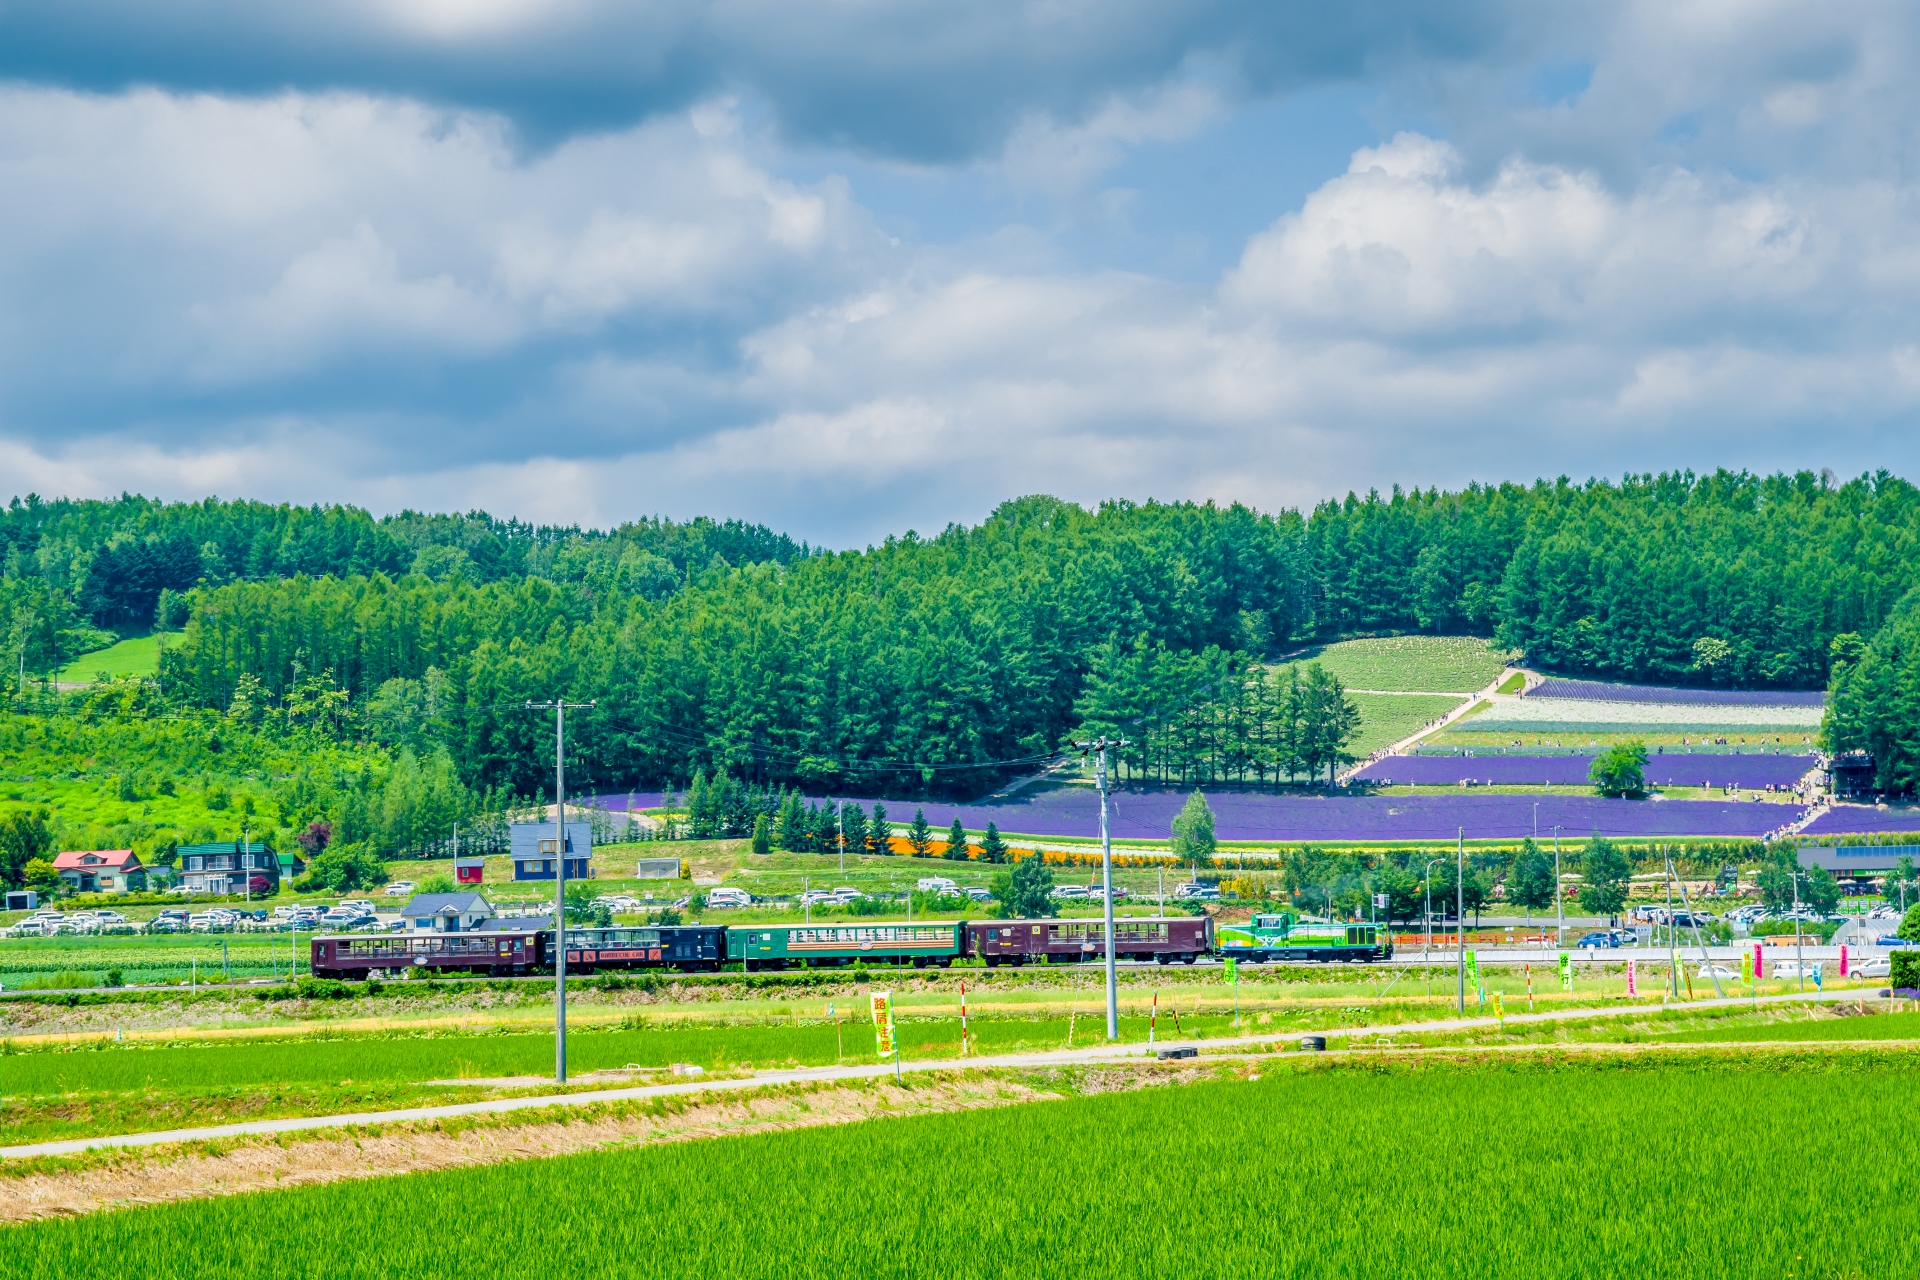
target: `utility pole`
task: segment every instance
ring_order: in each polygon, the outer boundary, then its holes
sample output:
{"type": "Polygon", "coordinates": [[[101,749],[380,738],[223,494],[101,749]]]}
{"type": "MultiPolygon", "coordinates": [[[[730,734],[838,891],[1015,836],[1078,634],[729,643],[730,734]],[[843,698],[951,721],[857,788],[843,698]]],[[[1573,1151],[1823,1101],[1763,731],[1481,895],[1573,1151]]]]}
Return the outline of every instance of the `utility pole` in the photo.
{"type": "Polygon", "coordinates": [[[1107,1016],[1107,1037],[1110,1042],[1118,1039],[1117,989],[1114,915],[1112,893],[1112,870],[1108,802],[1108,755],[1110,751],[1128,745],[1126,739],[1109,739],[1104,735],[1092,742],[1074,744],[1085,753],[1097,753],[1096,779],[1100,797],[1100,830],[1102,850],[1102,874],[1104,918],[1107,1016]]]}
{"type": "Polygon", "coordinates": [[[555,958],[556,992],[555,1030],[556,1040],[555,1080],[558,1085],[566,1083],[566,929],[564,900],[566,855],[564,745],[565,739],[565,710],[570,709],[592,709],[596,703],[569,704],[561,698],[547,703],[526,703],[529,710],[553,710],[555,714],[555,807],[556,825],[555,858],[555,958]]]}
{"type": "Polygon", "coordinates": [[[1464,905],[1464,829],[1458,827],[1456,900],[1458,952],[1457,957],[1457,1011],[1464,1015],[1465,984],[1464,905]]]}

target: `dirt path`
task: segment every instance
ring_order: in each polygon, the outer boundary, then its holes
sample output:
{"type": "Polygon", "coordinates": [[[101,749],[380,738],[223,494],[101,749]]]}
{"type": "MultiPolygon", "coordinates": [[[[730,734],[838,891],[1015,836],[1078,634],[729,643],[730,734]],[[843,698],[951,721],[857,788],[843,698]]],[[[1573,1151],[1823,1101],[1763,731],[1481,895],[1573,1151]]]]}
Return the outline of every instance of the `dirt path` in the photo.
{"type": "Polygon", "coordinates": [[[138,1152],[78,1170],[58,1170],[0,1178],[0,1223],[404,1173],[444,1170],[583,1152],[850,1123],[884,1117],[901,1117],[1015,1105],[1081,1094],[1171,1084],[1214,1072],[1215,1065],[1167,1068],[1140,1064],[1091,1070],[1051,1083],[1040,1075],[1025,1080],[971,1074],[952,1079],[909,1080],[904,1088],[889,1080],[802,1089],[769,1090],[751,1097],[706,1099],[686,1104],[636,1101],[561,1121],[391,1125],[330,1138],[283,1142],[268,1136],[171,1153],[138,1152]]]}

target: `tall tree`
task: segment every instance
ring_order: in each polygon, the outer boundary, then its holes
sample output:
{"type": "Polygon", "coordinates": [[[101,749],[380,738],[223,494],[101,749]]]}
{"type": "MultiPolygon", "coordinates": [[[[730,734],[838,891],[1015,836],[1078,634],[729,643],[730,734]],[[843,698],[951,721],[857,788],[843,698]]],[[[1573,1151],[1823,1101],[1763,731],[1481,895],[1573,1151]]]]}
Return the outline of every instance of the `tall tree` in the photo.
{"type": "Polygon", "coordinates": [[[948,832],[946,846],[942,856],[948,860],[965,861],[969,856],[969,847],[967,837],[958,817],[955,817],[948,832]]]}
{"type": "Polygon", "coordinates": [[[1176,861],[1185,863],[1197,870],[1211,866],[1216,848],[1214,815],[1203,794],[1197,790],[1191,794],[1172,824],[1172,850],[1176,861]]]}
{"type": "Polygon", "coordinates": [[[1580,905],[1590,913],[1614,918],[1619,915],[1626,901],[1631,874],[1631,863],[1615,843],[1596,832],[1589,840],[1582,858],[1582,884],[1579,894],[1580,905]]]}

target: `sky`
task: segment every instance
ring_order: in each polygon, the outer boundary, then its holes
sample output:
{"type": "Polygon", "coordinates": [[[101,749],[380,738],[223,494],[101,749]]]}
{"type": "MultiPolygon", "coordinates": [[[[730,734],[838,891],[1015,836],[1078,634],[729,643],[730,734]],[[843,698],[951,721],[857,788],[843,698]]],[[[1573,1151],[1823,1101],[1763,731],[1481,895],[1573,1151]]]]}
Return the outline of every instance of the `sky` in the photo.
{"type": "Polygon", "coordinates": [[[1241,0],[719,0],[344,0],[320,7],[213,1],[11,0],[0,22],[0,490],[58,495],[238,496],[609,524],[641,515],[744,517],[829,547],[971,522],[1019,494],[1302,506],[1357,490],[1713,468],[1919,472],[1920,294],[1920,8],[1870,0],[1664,0],[1656,4],[1241,0]]]}

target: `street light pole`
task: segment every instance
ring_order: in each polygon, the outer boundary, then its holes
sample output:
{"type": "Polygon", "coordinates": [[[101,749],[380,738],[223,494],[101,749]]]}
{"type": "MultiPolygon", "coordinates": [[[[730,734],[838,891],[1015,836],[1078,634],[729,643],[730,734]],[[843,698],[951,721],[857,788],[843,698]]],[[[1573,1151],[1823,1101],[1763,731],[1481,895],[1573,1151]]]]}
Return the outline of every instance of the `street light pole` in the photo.
{"type": "Polygon", "coordinates": [[[1465,991],[1464,981],[1465,969],[1464,924],[1464,828],[1458,828],[1456,898],[1457,930],[1457,1011],[1463,1015],[1465,991]]]}
{"type": "Polygon", "coordinates": [[[1564,946],[1564,907],[1562,895],[1561,862],[1559,835],[1562,828],[1557,825],[1552,828],[1554,835],[1554,850],[1556,881],[1556,949],[1564,946]]]}
{"type": "Polygon", "coordinates": [[[1423,874],[1426,902],[1426,936],[1423,948],[1423,961],[1428,961],[1430,957],[1432,934],[1432,915],[1431,870],[1439,862],[1444,861],[1444,856],[1427,861],[1423,874]]]}

